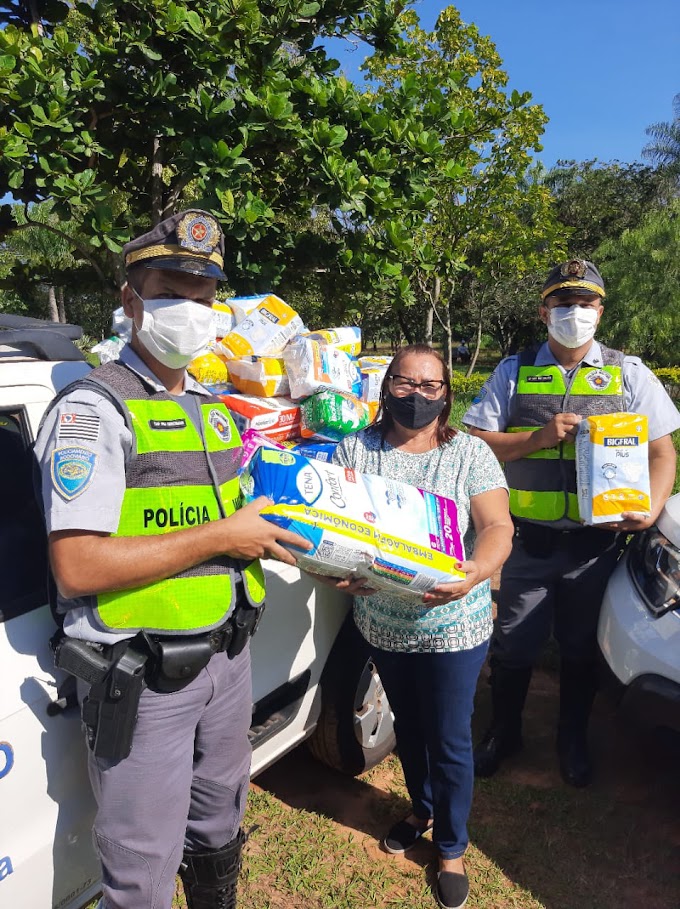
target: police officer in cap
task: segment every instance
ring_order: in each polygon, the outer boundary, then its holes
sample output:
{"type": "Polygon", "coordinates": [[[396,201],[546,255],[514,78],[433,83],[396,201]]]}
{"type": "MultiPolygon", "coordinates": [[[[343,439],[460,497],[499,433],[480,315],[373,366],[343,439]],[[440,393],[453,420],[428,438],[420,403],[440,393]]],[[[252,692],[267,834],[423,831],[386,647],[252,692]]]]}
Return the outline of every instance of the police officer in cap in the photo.
{"type": "Polygon", "coordinates": [[[475,775],[485,777],[494,774],[502,761],[522,747],[521,717],[534,663],[552,631],[560,647],[560,697],[557,748],[563,781],[579,788],[591,781],[591,764],[587,746],[587,725],[597,686],[597,623],[605,587],[619,555],[622,536],[652,526],[672,489],[675,473],[675,454],[670,434],[680,427],[680,415],[658,380],[638,359],[608,348],[593,339],[604,310],[605,289],[601,274],[592,262],[574,259],[552,269],[543,286],[538,316],[548,329],[548,340],[539,349],[503,359],[463,418],[470,431],[486,441],[504,466],[510,490],[510,506],[516,528],[512,552],[502,571],[495,627],[490,649],[493,718],[489,729],[475,751],[475,775]],[[577,507],[574,438],[582,417],[620,411],[643,413],[648,417],[652,515],[629,514],[619,521],[587,528],[580,521],[577,507]]]}
{"type": "Polygon", "coordinates": [[[98,809],[93,831],[102,866],[103,909],[171,909],[179,864],[189,909],[229,909],[236,906],[236,885],[244,836],[241,827],[249,781],[252,696],[248,636],[254,631],[265,595],[260,557],[275,557],[293,565],[294,559],[282,544],[310,548],[302,538],[261,518],[266,498],[242,507],[236,473],[242,441],[224,404],[191,378],[185,367],[212,339],[212,302],[223,274],[224,238],[217,221],[205,211],[180,211],[124,247],[127,281],[122,290],[122,306],[133,322],[132,337],[117,361],[101,366],[68,389],[47,415],[37,441],[51,562],[64,632],[55,645],[56,662],[77,676],[89,749],[89,771],[98,809]]]}

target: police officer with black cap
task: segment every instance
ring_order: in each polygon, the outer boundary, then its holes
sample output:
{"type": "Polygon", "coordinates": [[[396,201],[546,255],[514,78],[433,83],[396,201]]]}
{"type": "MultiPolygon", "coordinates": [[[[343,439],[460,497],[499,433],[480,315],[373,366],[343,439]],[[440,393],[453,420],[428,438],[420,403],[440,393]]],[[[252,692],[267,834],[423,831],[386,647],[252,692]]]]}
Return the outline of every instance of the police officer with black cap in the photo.
{"type": "Polygon", "coordinates": [[[484,778],[495,773],[503,759],[522,748],[521,717],[534,663],[552,630],[560,648],[560,699],[557,746],[562,778],[577,788],[590,783],[592,771],[587,744],[587,725],[597,686],[597,622],[605,588],[620,552],[622,535],[652,526],[672,489],[675,475],[675,453],[670,434],[680,427],[680,415],[656,377],[638,359],[610,349],[593,339],[604,310],[605,285],[594,263],[576,258],[552,269],[542,288],[539,316],[547,328],[548,340],[539,349],[503,359],[463,418],[471,433],[485,439],[504,466],[510,490],[510,507],[516,528],[512,552],[502,571],[490,657],[493,717],[490,727],[475,751],[475,774],[484,778]],[[576,495],[574,440],[579,421],[586,416],[622,411],[648,415],[652,511],[649,517],[630,513],[618,522],[589,527],[580,523],[576,495]]]}
{"type": "Polygon", "coordinates": [[[189,210],[175,214],[123,248],[127,281],[122,290],[122,306],[133,324],[131,343],[121,351],[120,359],[97,368],[59,397],[44,421],[37,442],[51,562],[64,629],[54,642],[56,663],[77,677],[89,752],[89,771],[98,809],[93,831],[102,866],[102,909],[171,909],[176,872],[180,869],[189,909],[229,909],[236,906],[236,887],[245,836],[241,827],[249,781],[252,698],[248,638],[255,630],[264,599],[264,579],[259,559],[267,556],[294,563],[284,544],[310,548],[302,538],[261,518],[266,498],[242,507],[237,476],[241,450],[240,436],[224,404],[191,378],[185,367],[212,339],[212,301],[223,274],[224,238],[217,221],[205,211],[189,210]]]}

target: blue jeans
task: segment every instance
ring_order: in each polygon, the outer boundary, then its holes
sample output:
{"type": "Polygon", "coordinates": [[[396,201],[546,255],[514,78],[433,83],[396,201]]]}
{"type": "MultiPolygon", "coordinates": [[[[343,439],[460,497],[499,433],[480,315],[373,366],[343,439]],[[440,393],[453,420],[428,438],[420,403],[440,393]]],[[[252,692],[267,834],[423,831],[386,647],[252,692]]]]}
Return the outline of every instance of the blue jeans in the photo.
{"type": "Polygon", "coordinates": [[[471,730],[474,696],[479,674],[487,653],[488,641],[469,650],[440,653],[400,653],[373,649],[373,657],[394,713],[397,746],[414,815],[421,819],[434,818],[433,840],[443,859],[462,857],[468,845],[467,821],[471,807],[474,777],[471,730]]]}

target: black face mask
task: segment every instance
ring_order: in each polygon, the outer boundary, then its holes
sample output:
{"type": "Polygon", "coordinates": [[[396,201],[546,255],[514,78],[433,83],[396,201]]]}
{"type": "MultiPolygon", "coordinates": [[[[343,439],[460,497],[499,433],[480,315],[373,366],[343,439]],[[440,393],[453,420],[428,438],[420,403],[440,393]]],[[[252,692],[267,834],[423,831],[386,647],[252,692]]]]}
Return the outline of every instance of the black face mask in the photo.
{"type": "Polygon", "coordinates": [[[410,429],[421,429],[436,420],[442,412],[446,405],[446,396],[444,395],[440,398],[430,400],[416,392],[403,397],[394,396],[391,392],[387,392],[385,402],[388,411],[395,421],[405,428],[410,429]]]}

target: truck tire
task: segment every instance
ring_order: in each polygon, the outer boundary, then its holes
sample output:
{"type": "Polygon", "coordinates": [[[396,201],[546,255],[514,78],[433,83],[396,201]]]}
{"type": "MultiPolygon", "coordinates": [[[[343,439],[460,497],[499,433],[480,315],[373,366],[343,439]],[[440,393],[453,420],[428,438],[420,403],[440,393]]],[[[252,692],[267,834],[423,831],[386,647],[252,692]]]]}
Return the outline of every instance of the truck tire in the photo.
{"type": "Polygon", "coordinates": [[[371,659],[369,646],[357,629],[350,613],[344,623],[334,644],[321,677],[321,710],[315,730],[307,742],[309,749],[314,757],[330,767],[348,775],[356,776],[375,766],[394,750],[395,744],[392,713],[377,671],[371,659]]]}

